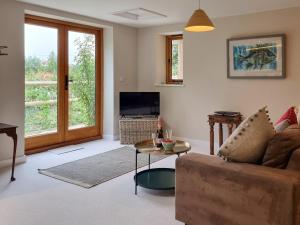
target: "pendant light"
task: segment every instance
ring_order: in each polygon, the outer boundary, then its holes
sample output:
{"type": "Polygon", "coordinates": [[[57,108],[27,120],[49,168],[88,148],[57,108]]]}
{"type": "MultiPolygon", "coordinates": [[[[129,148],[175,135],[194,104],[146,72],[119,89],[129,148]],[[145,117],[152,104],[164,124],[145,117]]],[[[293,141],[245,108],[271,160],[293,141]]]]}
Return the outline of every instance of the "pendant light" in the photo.
{"type": "Polygon", "coordinates": [[[212,22],[207,15],[200,7],[200,0],[199,1],[199,9],[195,10],[194,14],[192,16],[189,20],[185,28],[186,31],[191,32],[205,32],[214,30],[215,28],[214,24],[212,22]]]}

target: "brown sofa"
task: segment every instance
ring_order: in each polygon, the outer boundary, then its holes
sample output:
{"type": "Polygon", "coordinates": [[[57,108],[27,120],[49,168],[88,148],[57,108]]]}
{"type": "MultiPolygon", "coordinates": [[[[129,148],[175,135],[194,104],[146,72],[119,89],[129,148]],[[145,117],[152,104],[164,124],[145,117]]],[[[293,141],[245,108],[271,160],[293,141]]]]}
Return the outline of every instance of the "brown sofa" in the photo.
{"type": "Polygon", "coordinates": [[[296,150],[290,159],[287,169],[283,170],[256,165],[225,162],[219,158],[214,156],[209,156],[192,153],[177,159],[176,164],[176,219],[188,225],[300,225],[300,149],[296,150]]]}

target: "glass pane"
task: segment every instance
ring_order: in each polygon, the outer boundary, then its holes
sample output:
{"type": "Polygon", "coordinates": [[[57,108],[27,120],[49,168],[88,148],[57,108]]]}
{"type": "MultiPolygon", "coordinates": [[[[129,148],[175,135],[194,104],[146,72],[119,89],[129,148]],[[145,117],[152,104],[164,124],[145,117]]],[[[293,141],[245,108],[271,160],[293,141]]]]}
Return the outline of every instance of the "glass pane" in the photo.
{"type": "Polygon", "coordinates": [[[183,78],[183,40],[172,40],[172,79],[175,80],[182,80],[183,78]]]}
{"type": "Polygon", "coordinates": [[[50,133],[57,132],[57,62],[58,30],[54,28],[50,28],[36,25],[25,24],[25,137],[36,135],[46,134],[50,133]]]}
{"type": "Polygon", "coordinates": [[[69,129],[75,129],[84,127],[95,126],[95,80],[96,79],[95,72],[95,35],[77,32],[69,31],[69,63],[68,61],[69,67],[69,129]]]}

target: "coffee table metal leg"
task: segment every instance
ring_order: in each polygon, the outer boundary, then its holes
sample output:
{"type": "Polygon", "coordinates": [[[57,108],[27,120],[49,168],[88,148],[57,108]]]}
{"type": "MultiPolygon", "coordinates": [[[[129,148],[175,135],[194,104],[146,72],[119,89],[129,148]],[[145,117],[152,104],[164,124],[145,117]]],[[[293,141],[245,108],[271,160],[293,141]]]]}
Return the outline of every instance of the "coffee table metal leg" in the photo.
{"type": "Polygon", "coordinates": [[[149,153],[148,160],[148,169],[150,169],[150,155],[149,153]]]}
{"type": "Polygon", "coordinates": [[[137,158],[138,152],[136,149],[136,153],[135,166],[135,195],[137,195],[137,158]]]}

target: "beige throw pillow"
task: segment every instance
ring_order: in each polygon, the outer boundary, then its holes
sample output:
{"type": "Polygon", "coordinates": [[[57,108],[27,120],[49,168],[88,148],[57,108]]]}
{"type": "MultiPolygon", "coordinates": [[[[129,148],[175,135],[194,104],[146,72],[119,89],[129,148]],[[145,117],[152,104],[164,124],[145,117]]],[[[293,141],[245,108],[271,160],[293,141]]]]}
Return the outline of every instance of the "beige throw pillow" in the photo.
{"type": "Polygon", "coordinates": [[[221,147],[218,154],[219,156],[228,161],[247,163],[259,163],[263,157],[269,140],[275,135],[275,131],[272,123],[271,123],[265,107],[258,112],[244,120],[240,125],[233,133],[225,142],[221,147]]]}

